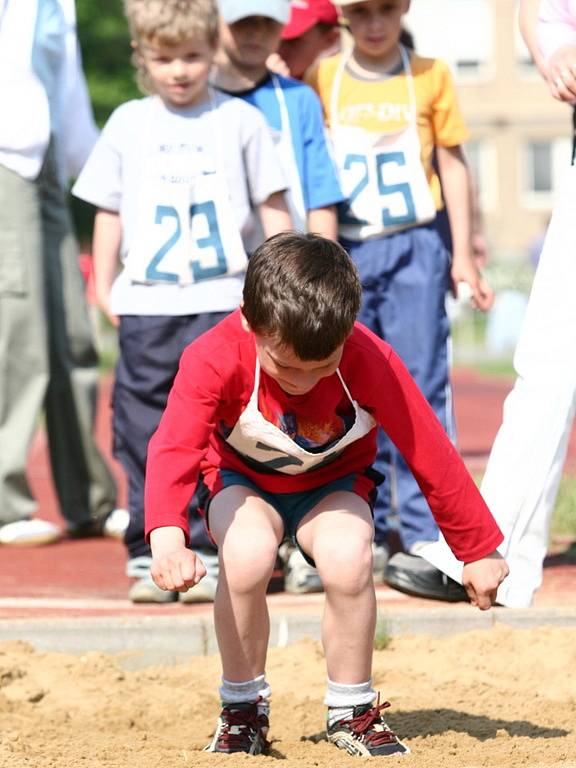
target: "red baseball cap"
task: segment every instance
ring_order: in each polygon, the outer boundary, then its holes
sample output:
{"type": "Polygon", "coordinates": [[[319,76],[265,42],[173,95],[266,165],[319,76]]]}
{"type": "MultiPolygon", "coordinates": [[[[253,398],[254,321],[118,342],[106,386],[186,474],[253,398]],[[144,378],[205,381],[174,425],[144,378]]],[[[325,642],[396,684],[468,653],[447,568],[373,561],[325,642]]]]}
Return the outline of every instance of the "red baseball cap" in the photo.
{"type": "Polygon", "coordinates": [[[338,23],[338,14],[336,8],[330,0],[292,0],[290,11],[290,18],[283,30],[282,35],[282,39],[288,40],[296,38],[302,35],[319,23],[336,26],[338,23]]]}

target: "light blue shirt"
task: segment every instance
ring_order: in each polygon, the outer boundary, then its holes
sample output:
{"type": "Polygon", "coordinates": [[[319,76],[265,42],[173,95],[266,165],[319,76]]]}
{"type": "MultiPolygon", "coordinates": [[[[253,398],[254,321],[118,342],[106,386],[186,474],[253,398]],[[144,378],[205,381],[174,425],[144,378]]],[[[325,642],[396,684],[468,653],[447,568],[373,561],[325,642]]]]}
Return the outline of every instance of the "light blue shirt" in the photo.
{"type": "Polygon", "coordinates": [[[0,122],[0,164],[27,179],[35,180],[40,172],[47,148],[52,140],[57,137],[57,165],[62,182],[79,172],[97,138],[98,133],[94,121],[85,80],[82,72],[80,53],[76,37],[74,0],[0,0],[0,103],[3,107],[0,122]]]}
{"type": "MultiPolygon", "coordinates": [[[[301,182],[305,206],[307,211],[336,204],[344,200],[328,148],[321,106],[318,98],[314,91],[307,85],[291,78],[277,76],[285,97],[290,124],[294,154],[301,182]]],[[[264,82],[249,91],[229,93],[246,101],[259,109],[265,117],[272,131],[282,131],[280,107],[272,78],[268,77],[264,82]]]]}
{"type": "Polygon", "coordinates": [[[59,90],[62,74],[62,68],[65,63],[65,40],[67,27],[63,12],[57,0],[39,0],[38,9],[32,51],[32,68],[44,87],[49,102],[52,132],[55,133],[55,123],[59,114],[59,90]]]}

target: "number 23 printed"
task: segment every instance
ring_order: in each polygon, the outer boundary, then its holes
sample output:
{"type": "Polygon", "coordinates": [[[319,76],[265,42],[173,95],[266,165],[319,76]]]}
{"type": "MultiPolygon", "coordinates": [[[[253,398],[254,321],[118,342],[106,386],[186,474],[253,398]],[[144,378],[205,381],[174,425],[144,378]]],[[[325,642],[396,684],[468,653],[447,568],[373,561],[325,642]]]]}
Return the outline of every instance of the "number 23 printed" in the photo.
{"type": "MultiPolygon", "coordinates": [[[[202,266],[199,256],[190,260],[189,264],[194,282],[225,275],[228,268],[225,254],[219,230],[215,204],[212,200],[190,205],[188,224],[191,234],[203,216],[208,231],[207,235],[193,239],[195,247],[194,252],[212,248],[216,255],[216,265],[208,267],[202,266]]],[[[155,224],[161,224],[167,220],[173,220],[173,230],[168,238],[156,252],[150,261],[146,269],[146,279],[152,282],[160,282],[177,283],[179,279],[179,274],[160,270],[161,262],[182,236],[182,223],[177,209],[173,206],[157,205],[155,215],[155,224]]]]}

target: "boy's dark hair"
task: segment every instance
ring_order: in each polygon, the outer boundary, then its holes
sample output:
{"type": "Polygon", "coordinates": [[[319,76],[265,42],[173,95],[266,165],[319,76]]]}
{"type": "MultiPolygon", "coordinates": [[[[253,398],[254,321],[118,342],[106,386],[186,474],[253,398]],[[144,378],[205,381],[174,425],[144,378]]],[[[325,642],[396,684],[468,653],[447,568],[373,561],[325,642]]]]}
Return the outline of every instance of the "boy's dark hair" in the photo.
{"type": "Polygon", "coordinates": [[[415,51],[415,41],[412,32],[405,27],[402,27],[400,36],[399,40],[400,44],[411,51],[415,51]]]}
{"type": "Polygon", "coordinates": [[[360,306],[362,289],[356,268],[346,251],[336,242],[317,235],[288,232],[271,237],[256,250],[249,261],[243,293],[243,314],[254,332],[275,337],[281,344],[292,349],[300,360],[322,360],[330,356],[345,340],[352,330],[360,306]]]}

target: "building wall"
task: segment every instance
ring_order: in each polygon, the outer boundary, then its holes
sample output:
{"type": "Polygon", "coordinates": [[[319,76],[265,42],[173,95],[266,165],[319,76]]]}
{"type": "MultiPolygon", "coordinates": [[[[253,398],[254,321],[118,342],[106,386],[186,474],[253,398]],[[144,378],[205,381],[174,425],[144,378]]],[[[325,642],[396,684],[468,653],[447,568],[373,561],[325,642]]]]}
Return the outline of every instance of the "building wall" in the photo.
{"type": "Polygon", "coordinates": [[[419,53],[445,59],[452,67],[458,88],[459,99],[470,130],[469,160],[478,178],[486,232],[494,255],[519,258],[526,254],[529,244],[543,228],[548,218],[561,170],[570,161],[571,109],[553,100],[534,67],[528,64],[528,55],[517,31],[517,0],[412,0],[411,10],[406,19],[406,25],[414,35],[416,47],[419,53]],[[534,191],[534,152],[540,160],[539,191],[534,191]]]}

